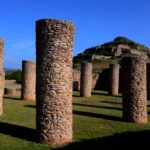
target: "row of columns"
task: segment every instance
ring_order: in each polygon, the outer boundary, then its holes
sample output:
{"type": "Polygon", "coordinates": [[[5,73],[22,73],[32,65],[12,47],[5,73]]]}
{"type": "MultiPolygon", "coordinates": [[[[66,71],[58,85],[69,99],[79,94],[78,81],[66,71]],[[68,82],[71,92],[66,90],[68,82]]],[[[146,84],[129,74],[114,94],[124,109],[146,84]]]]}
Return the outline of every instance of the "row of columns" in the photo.
{"type": "MultiPolygon", "coordinates": [[[[47,19],[45,20],[40,20],[36,22],[36,55],[37,53],[36,62],[36,120],[37,138],[40,143],[60,145],[65,144],[72,141],[72,53],[74,34],[74,25],[70,22],[55,20],[47,19]]],[[[138,56],[132,56],[123,58],[123,65],[122,65],[124,81],[123,98],[123,118],[127,121],[139,123],[147,123],[146,94],[146,61],[144,57],[138,56]]],[[[92,81],[91,82],[92,74],[92,65],[90,64],[83,63],[81,70],[81,95],[85,95],[90,96],[91,87],[92,81]]],[[[118,86],[118,82],[116,78],[118,78],[119,74],[118,70],[119,66],[111,66],[112,84],[110,88],[110,93],[116,95],[117,91],[115,88],[114,84],[118,86]]],[[[0,112],[2,115],[2,95],[3,83],[4,79],[2,66],[3,62],[2,63],[0,59],[0,89],[0,112]]],[[[29,73],[33,72],[26,68],[33,66],[29,63],[23,62],[25,70],[22,71],[27,75],[22,78],[30,80],[32,78],[29,73]]],[[[22,96],[22,98],[32,99],[32,97],[28,97],[29,89],[32,90],[30,86],[28,90],[26,85],[26,84],[23,80],[23,84],[26,88],[23,92],[27,94],[22,96]]],[[[0,42],[0,55],[3,55],[3,43],[0,42]]]]}
{"type": "MultiPolygon", "coordinates": [[[[36,66],[35,62],[26,60],[22,61],[22,80],[21,99],[24,100],[35,100],[36,98],[35,86],[36,84],[36,66]]],[[[81,64],[81,71],[80,88],[81,86],[80,95],[82,97],[89,97],[91,96],[92,84],[92,65],[91,63],[83,62],[81,64]]],[[[118,95],[119,87],[119,76],[120,68],[119,64],[110,64],[109,75],[109,95],[116,96],[118,95]]],[[[147,67],[147,90],[150,89],[150,65],[148,62],[147,67]]],[[[147,92],[147,98],[150,99],[150,92],[147,92]]]]}
{"type": "MultiPolygon", "coordinates": [[[[92,65],[91,63],[83,62],[81,64],[81,68],[80,85],[80,96],[83,97],[89,97],[91,96],[92,88],[92,65]]],[[[113,96],[117,96],[118,95],[119,85],[119,72],[120,68],[119,64],[110,64],[109,79],[109,94],[113,96]]]]}

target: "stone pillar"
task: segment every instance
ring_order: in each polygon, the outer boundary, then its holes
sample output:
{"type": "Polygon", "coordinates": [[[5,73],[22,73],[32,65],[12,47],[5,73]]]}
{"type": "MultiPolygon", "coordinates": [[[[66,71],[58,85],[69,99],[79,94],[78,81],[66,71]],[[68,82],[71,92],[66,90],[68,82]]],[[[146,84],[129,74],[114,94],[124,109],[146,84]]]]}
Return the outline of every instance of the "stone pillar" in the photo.
{"type": "Polygon", "coordinates": [[[91,63],[83,62],[81,64],[81,71],[80,86],[80,96],[85,97],[89,97],[91,96],[92,84],[92,65],[91,63]]]}
{"type": "Polygon", "coordinates": [[[149,99],[150,101],[150,63],[147,63],[147,99],[149,99]]]}
{"type": "Polygon", "coordinates": [[[35,62],[31,61],[23,60],[22,63],[22,84],[21,95],[21,99],[24,100],[35,100],[35,92],[36,72],[35,74],[36,70],[36,66],[35,62]]]}
{"type": "Polygon", "coordinates": [[[36,21],[36,40],[37,68],[36,72],[37,76],[36,84],[37,96],[36,94],[37,102],[37,113],[36,124],[38,140],[41,143],[57,145],[62,145],[72,141],[72,81],[73,83],[72,76],[72,54],[74,34],[74,25],[70,22],[58,20],[48,19],[36,21]]]}
{"type": "Polygon", "coordinates": [[[2,39],[0,39],[0,115],[4,114],[3,113],[3,100],[4,88],[5,74],[3,69],[4,55],[4,40],[2,39]]]}
{"type": "Polygon", "coordinates": [[[119,85],[119,71],[120,67],[119,64],[110,64],[109,80],[109,94],[113,96],[117,96],[118,95],[119,85]]]}
{"type": "Polygon", "coordinates": [[[146,82],[146,60],[144,56],[143,56],[132,55],[128,57],[124,57],[122,61],[122,65],[123,81],[123,119],[128,122],[132,122],[142,124],[147,123],[147,101],[146,82]]]}

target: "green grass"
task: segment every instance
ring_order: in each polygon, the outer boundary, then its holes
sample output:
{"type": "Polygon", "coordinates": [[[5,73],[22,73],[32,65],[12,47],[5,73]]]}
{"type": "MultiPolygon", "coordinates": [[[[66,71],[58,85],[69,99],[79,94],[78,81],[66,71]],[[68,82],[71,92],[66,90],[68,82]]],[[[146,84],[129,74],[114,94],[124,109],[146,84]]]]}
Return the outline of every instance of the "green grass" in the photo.
{"type": "MultiPolygon", "coordinates": [[[[145,125],[140,125],[131,123],[127,123],[122,121],[122,115],[121,94],[117,97],[108,96],[106,92],[98,91],[94,91],[92,98],[80,98],[78,92],[74,92],[73,103],[73,125],[74,137],[73,142],[61,148],[65,150],[68,149],[72,149],[76,150],[81,149],[91,149],[95,150],[120,149],[127,148],[131,144],[133,146],[137,145],[137,147],[142,146],[142,149],[150,140],[150,121],[145,125]]],[[[5,113],[0,118],[0,150],[50,150],[55,148],[48,145],[43,145],[35,142],[35,102],[22,101],[17,97],[6,97],[5,95],[4,104],[5,113]]],[[[148,111],[150,111],[149,106],[148,107],[148,111]]],[[[148,118],[150,119],[150,115],[148,118]]]]}
{"type": "Polygon", "coordinates": [[[6,83],[5,88],[14,89],[12,88],[21,89],[21,84],[15,83],[9,83],[11,84],[7,84],[6,83]]]}

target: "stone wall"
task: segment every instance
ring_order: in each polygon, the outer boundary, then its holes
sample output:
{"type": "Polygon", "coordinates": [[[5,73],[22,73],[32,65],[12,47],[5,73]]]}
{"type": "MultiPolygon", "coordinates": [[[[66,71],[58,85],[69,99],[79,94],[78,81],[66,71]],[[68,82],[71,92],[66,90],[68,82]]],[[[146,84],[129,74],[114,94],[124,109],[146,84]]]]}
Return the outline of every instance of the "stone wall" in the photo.
{"type": "MultiPolygon", "coordinates": [[[[73,72],[73,90],[76,91],[80,91],[80,72],[81,74],[80,70],[74,69],[73,72]]],[[[99,74],[97,73],[92,73],[92,89],[95,89],[97,82],[99,78],[99,74]]]]}
{"type": "Polygon", "coordinates": [[[92,65],[91,63],[83,62],[81,64],[81,71],[80,86],[80,96],[85,97],[90,97],[91,95],[92,90],[91,92],[92,89],[92,65]]]}
{"type": "MultiPolygon", "coordinates": [[[[100,90],[109,91],[109,87],[110,89],[109,85],[110,85],[109,81],[110,75],[110,71],[108,67],[107,69],[103,69],[102,72],[98,73],[93,73],[92,76],[92,90],[100,90]]],[[[76,82],[77,82],[76,85],[79,83],[80,85],[80,70],[75,70],[74,68],[74,72],[75,72],[73,76],[73,81],[76,82]]],[[[122,78],[123,74],[122,72],[122,68],[120,68],[119,73],[119,89],[118,89],[120,93],[122,93],[122,89],[123,85],[122,78]]],[[[77,90],[77,89],[74,84],[73,90],[74,88],[74,91],[79,91],[80,89],[77,90]]]]}
{"type": "Polygon", "coordinates": [[[16,83],[16,80],[5,80],[5,86],[7,84],[16,83]]]}
{"type": "Polygon", "coordinates": [[[9,95],[17,95],[17,90],[13,88],[14,89],[6,88],[4,90],[4,94],[9,95]]]}
{"type": "Polygon", "coordinates": [[[122,61],[123,80],[123,85],[124,83],[123,90],[123,116],[124,120],[128,122],[141,123],[147,123],[147,101],[146,82],[146,60],[144,56],[140,56],[135,55],[128,57],[124,57],[122,61]]]}
{"type": "Polygon", "coordinates": [[[36,22],[36,39],[37,69],[37,73],[36,71],[37,78],[36,82],[37,84],[36,88],[37,92],[37,115],[36,124],[38,139],[39,142],[47,144],[61,145],[72,141],[72,53],[74,33],[74,25],[66,21],[55,20],[49,19],[44,20],[40,20],[36,22]]]}
{"type": "Polygon", "coordinates": [[[74,69],[73,72],[73,90],[76,91],[80,91],[80,70],[74,69]]]}
{"type": "Polygon", "coordinates": [[[3,100],[4,88],[5,74],[3,69],[4,55],[4,40],[2,39],[0,39],[0,115],[4,114],[3,113],[3,100]]]}
{"type": "Polygon", "coordinates": [[[22,61],[22,84],[21,95],[21,99],[24,100],[35,100],[35,93],[36,77],[36,67],[35,62],[26,60],[22,61]]]}

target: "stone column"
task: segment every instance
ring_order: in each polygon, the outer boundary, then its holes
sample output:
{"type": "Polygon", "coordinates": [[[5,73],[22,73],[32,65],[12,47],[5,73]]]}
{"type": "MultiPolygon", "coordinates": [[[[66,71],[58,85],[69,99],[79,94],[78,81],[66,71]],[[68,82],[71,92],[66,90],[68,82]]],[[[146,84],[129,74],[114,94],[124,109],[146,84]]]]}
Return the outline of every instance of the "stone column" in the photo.
{"type": "Polygon", "coordinates": [[[36,70],[36,66],[35,62],[26,60],[23,60],[22,63],[22,84],[21,95],[21,99],[24,100],[35,100],[35,92],[36,72],[35,74],[36,70]]]}
{"type": "Polygon", "coordinates": [[[91,96],[92,84],[92,65],[91,63],[83,62],[81,64],[81,70],[80,85],[80,96],[85,97],[89,97],[91,96]]]}
{"type": "Polygon", "coordinates": [[[132,55],[128,57],[124,57],[122,61],[123,82],[123,119],[128,122],[132,122],[142,124],[147,123],[147,101],[146,82],[146,60],[144,56],[142,56],[132,55]]]}
{"type": "Polygon", "coordinates": [[[37,113],[36,124],[38,140],[39,142],[47,144],[62,145],[72,141],[72,80],[72,54],[74,34],[74,24],[70,22],[58,20],[48,19],[36,21],[36,39],[37,67],[36,73],[37,75],[36,86],[37,94],[36,99],[37,97],[37,113]]]}
{"type": "Polygon", "coordinates": [[[5,74],[3,69],[4,55],[4,40],[0,38],[0,115],[4,114],[3,113],[3,100],[4,88],[5,74]]]}
{"type": "Polygon", "coordinates": [[[147,99],[149,99],[150,101],[150,63],[147,63],[147,99]]]}
{"type": "Polygon", "coordinates": [[[117,96],[118,95],[119,85],[119,71],[120,67],[119,64],[110,64],[109,80],[109,94],[113,96],[117,96]]]}

